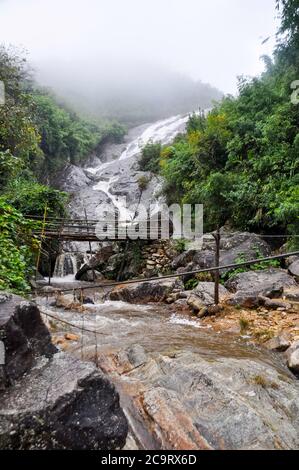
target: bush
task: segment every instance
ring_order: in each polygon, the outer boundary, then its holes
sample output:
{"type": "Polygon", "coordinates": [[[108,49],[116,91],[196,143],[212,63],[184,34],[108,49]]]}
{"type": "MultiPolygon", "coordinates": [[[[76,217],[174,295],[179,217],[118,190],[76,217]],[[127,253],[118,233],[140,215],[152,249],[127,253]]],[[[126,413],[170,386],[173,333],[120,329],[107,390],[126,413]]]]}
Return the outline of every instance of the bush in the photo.
{"type": "Polygon", "coordinates": [[[15,179],[9,186],[3,198],[6,202],[15,208],[24,215],[29,215],[43,217],[46,205],[47,207],[47,216],[61,217],[65,215],[65,208],[68,197],[66,193],[61,192],[50,187],[37,183],[36,181],[23,179],[15,179]]]}
{"type": "Polygon", "coordinates": [[[39,246],[39,242],[32,234],[32,229],[38,225],[27,220],[15,209],[7,204],[1,197],[0,199],[0,290],[7,290],[18,293],[22,293],[30,290],[28,280],[33,271],[33,264],[34,254],[37,250],[39,246]]]}
{"type": "Polygon", "coordinates": [[[142,171],[149,171],[153,173],[158,173],[160,169],[161,144],[162,143],[154,143],[151,141],[145,145],[142,150],[140,159],[139,160],[139,169],[142,171]]]}

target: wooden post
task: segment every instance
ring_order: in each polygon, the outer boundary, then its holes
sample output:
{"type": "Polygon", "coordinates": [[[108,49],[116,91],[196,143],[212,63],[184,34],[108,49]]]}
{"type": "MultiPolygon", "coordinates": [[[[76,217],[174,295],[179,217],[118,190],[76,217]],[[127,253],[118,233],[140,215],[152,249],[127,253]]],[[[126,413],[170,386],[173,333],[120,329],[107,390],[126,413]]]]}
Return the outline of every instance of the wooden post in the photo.
{"type": "MultiPolygon", "coordinates": [[[[220,263],[220,231],[218,226],[216,231],[213,235],[216,244],[215,251],[215,266],[218,267],[220,263]]],[[[215,305],[219,305],[219,280],[220,278],[219,269],[216,269],[214,273],[214,301],[215,305]]]]}
{"type": "MultiPolygon", "coordinates": [[[[86,208],[84,208],[85,218],[87,228],[87,232],[89,235],[89,232],[88,221],[86,208]]],[[[92,258],[92,251],[91,242],[89,238],[89,245],[90,255],[92,258]]],[[[93,279],[94,282],[96,278],[95,274],[95,271],[93,267],[92,269],[93,279]]]]}
{"type": "Polygon", "coordinates": [[[51,247],[51,243],[50,241],[48,256],[48,285],[51,285],[51,273],[52,269],[50,268],[52,268],[51,263],[51,258],[52,252],[51,247]]]}

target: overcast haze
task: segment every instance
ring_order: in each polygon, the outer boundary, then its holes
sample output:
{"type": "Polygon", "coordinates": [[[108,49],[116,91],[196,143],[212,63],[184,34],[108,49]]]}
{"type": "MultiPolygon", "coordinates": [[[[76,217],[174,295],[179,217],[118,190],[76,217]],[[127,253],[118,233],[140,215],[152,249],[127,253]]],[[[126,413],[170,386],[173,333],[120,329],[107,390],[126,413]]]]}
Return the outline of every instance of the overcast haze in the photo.
{"type": "MultiPolygon", "coordinates": [[[[206,82],[226,93],[236,93],[237,75],[258,75],[263,69],[263,63],[259,56],[272,53],[277,26],[275,0],[66,0],[0,0],[0,42],[22,46],[28,50],[30,59],[39,73],[38,77],[45,84],[59,88],[60,82],[78,81],[85,87],[88,82],[93,89],[91,75],[102,81],[101,91],[108,84],[120,79],[136,89],[146,76],[149,83],[153,83],[159,74],[177,72],[195,80],[206,82]],[[268,35],[272,37],[265,45],[261,44],[268,35]]],[[[167,83],[165,78],[161,91],[167,83]]]]}

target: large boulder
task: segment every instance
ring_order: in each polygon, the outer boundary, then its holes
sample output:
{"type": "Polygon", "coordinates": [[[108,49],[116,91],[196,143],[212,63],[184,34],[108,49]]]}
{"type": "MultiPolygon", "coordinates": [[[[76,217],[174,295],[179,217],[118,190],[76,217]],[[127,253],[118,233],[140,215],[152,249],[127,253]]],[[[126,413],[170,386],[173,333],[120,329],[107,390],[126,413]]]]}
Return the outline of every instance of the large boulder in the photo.
{"type": "Polygon", "coordinates": [[[25,301],[20,297],[12,294],[2,293],[0,296],[0,338],[4,344],[5,350],[5,355],[4,374],[7,384],[11,384],[17,379],[34,366],[37,358],[44,355],[49,358],[56,352],[56,348],[52,345],[50,335],[42,319],[37,306],[33,303],[25,301]]]}
{"type": "Polygon", "coordinates": [[[240,305],[246,307],[254,307],[259,305],[259,296],[261,295],[265,297],[274,298],[281,297],[285,288],[296,286],[295,280],[285,270],[273,268],[269,268],[261,271],[251,271],[240,273],[230,279],[225,283],[225,287],[236,294],[229,300],[234,305],[240,305]]]}
{"type": "Polygon", "coordinates": [[[97,268],[97,267],[101,268],[109,259],[113,254],[113,247],[111,243],[104,243],[102,247],[98,250],[96,254],[93,255],[88,261],[83,264],[77,272],[75,276],[76,281],[77,280],[85,280],[86,276],[84,276],[87,272],[97,268]]]}
{"type": "Polygon", "coordinates": [[[119,301],[119,300],[131,303],[135,303],[144,304],[150,302],[161,302],[167,299],[168,296],[175,290],[183,290],[183,283],[177,278],[166,280],[161,280],[127,284],[122,284],[114,288],[109,294],[109,300],[119,301]]]}
{"type": "Polygon", "coordinates": [[[295,277],[295,278],[299,283],[299,258],[298,258],[292,262],[288,267],[288,270],[291,275],[295,277]]]}
{"type": "Polygon", "coordinates": [[[288,366],[294,373],[299,374],[299,341],[295,341],[287,351],[286,353],[287,361],[288,366]]]}
{"type": "Polygon", "coordinates": [[[283,352],[287,350],[290,346],[291,343],[289,338],[287,334],[283,334],[276,336],[267,341],[265,345],[268,349],[279,352],[283,352]]]}
{"type": "Polygon", "coordinates": [[[21,378],[13,387],[8,389],[1,394],[0,409],[0,449],[93,449],[113,449],[122,447],[125,443],[128,429],[126,419],[119,405],[119,397],[114,387],[104,375],[91,363],[86,363],[63,353],[57,353],[51,359],[40,358],[32,371],[21,378]]]}
{"type": "Polygon", "coordinates": [[[50,335],[35,304],[24,300],[16,295],[1,293],[0,298],[0,338],[1,342],[0,385],[0,449],[38,449],[42,448],[53,449],[114,449],[124,446],[127,433],[127,422],[119,404],[119,397],[114,387],[92,363],[86,363],[58,351],[52,344],[50,335]]]}
{"type": "MultiPolygon", "coordinates": [[[[188,305],[193,308],[194,311],[200,311],[202,307],[209,306],[214,304],[214,296],[215,282],[199,282],[195,289],[193,289],[187,299],[188,305]]],[[[219,284],[219,300],[222,301],[228,297],[229,293],[225,287],[219,284]]]]}
{"type": "MultiPolygon", "coordinates": [[[[260,257],[268,257],[271,253],[271,247],[259,235],[247,232],[231,232],[221,228],[220,255],[220,265],[230,265],[242,261],[246,261],[260,257]]],[[[206,234],[203,239],[202,248],[199,250],[189,250],[181,254],[174,259],[172,265],[173,269],[180,269],[180,273],[191,271],[199,269],[210,268],[215,265],[215,242],[211,234],[206,234]]],[[[222,275],[231,270],[229,268],[221,270],[222,275]]]]}
{"type": "MultiPolygon", "coordinates": [[[[155,350],[143,353],[136,366],[130,347],[110,363],[119,369],[120,380],[125,380],[126,388],[132,388],[134,396],[130,406],[134,406],[139,425],[143,423],[142,429],[148,429],[157,448],[172,450],[194,450],[205,449],[228,450],[245,450],[298,449],[299,445],[298,425],[299,419],[299,383],[275,355],[265,350],[260,350],[232,342],[231,346],[226,340],[221,347],[219,335],[211,336],[205,347],[205,340],[203,336],[201,341],[190,333],[193,347],[190,342],[184,346],[179,341],[171,351],[171,342],[163,354],[155,350]],[[124,370],[131,373],[122,375],[124,370]]],[[[144,434],[139,432],[137,436],[142,441],[144,434]]]]}

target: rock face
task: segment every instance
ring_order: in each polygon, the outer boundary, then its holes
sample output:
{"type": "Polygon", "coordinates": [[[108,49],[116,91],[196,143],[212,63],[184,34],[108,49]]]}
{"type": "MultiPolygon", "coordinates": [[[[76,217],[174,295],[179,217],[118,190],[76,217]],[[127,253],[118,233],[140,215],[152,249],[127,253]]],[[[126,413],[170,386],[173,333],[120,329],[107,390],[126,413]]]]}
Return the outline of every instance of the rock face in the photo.
{"type": "Polygon", "coordinates": [[[5,356],[4,373],[7,384],[11,384],[18,379],[29,369],[34,366],[36,359],[40,356],[50,357],[57,349],[52,345],[50,335],[42,320],[38,309],[34,304],[25,301],[20,297],[10,294],[0,294],[0,339],[4,342],[5,348],[5,356]]]}
{"type": "MultiPolygon", "coordinates": [[[[245,261],[258,258],[260,256],[264,257],[271,254],[271,248],[261,237],[255,234],[247,232],[233,232],[227,231],[224,227],[221,230],[220,255],[220,265],[228,265],[243,260],[245,261]]],[[[213,238],[210,234],[206,234],[203,238],[202,250],[190,250],[180,255],[173,260],[172,267],[175,269],[183,269],[179,272],[190,271],[203,268],[209,268],[215,266],[215,242],[213,238]]],[[[220,274],[224,274],[230,269],[223,269],[220,274]]]]}
{"type": "MultiPolygon", "coordinates": [[[[84,263],[77,272],[75,276],[76,280],[90,280],[85,278],[84,279],[84,274],[88,273],[89,272],[90,273],[92,269],[97,269],[95,268],[100,267],[105,263],[106,263],[113,253],[113,248],[112,244],[103,244],[103,245],[96,254],[91,257],[88,261],[89,262],[84,263]]],[[[91,280],[93,280],[93,276],[92,278],[91,280]]]]}
{"type": "Polygon", "coordinates": [[[119,285],[110,292],[109,297],[110,300],[120,300],[131,303],[137,303],[144,304],[150,302],[161,302],[167,298],[174,290],[183,290],[183,285],[179,279],[176,278],[174,279],[159,281],[152,281],[139,283],[135,283],[123,285],[119,285]]]}
{"type": "Polygon", "coordinates": [[[299,258],[296,259],[296,260],[291,263],[291,265],[289,265],[288,270],[291,275],[295,277],[298,282],[299,282],[299,258]]]}
{"type": "Polygon", "coordinates": [[[271,298],[280,297],[283,293],[284,288],[296,286],[296,281],[285,271],[280,269],[270,268],[269,269],[258,271],[250,271],[238,274],[225,283],[225,287],[231,291],[235,292],[235,294],[230,301],[233,305],[240,305],[248,308],[258,306],[259,302],[258,296],[260,295],[271,298]]]}
{"type": "Polygon", "coordinates": [[[288,366],[294,373],[299,374],[299,341],[295,341],[287,351],[286,353],[288,366]]]}
{"type": "Polygon", "coordinates": [[[78,188],[83,188],[89,185],[91,181],[88,177],[85,171],[81,168],[72,164],[67,165],[53,184],[60,189],[62,189],[70,192],[78,190],[78,188]]]}
{"type": "Polygon", "coordinates": [[[268,349],[273,350],[279,352],[283,352],[287,350],[290,346],[290,340],[287,336],[282,334],[282,335],[277,336],[269,340],[265,345],[268,349]]]}
{"type": "Polygon", "coordinates": [[[112,449],[122,447],[125,443],[127,432],[127,422],[119,404],[119,397],[114,387],[103,374],[91,363],[86,363],[58,351],[52,344],[49,333],[41,318],[39,311],[35,304],[23,301],[20,297],[9,294],[0,294],[0,335],[5,348],[5,361],[0,373],[0,449],[38,449],[42,448],[53,449],[112,449]]]}
{"type": "Polygon", "coordinates": [[[1,395],[0,422],[0,449],[38,449],[42,448],[53,449],[112,449],[122,447],[125,443],[127,428],[126,420],[120,408],[118,395],[108,379],[90,363],[84,363],[63,353],[57,353],[50,359],[40,359],[33,370],[21,379],[12,390],[8,389],[1,395]]]}
{"type": "Polygon", "coordinates": [[[127,370],[125,390],[129,389],[134,398],[132,403],[139,420],[143,420],[150,429],[156,445],[160,448],[169,450],[216,449],[297,449],[299,445],[299,384],[290,374],[287,369],[275,362],[274,357],[269,356],[267,366],[254,358],[225,356],[212,359],[191,351],[181,351],[176,354],[141,353],[140,348],[137,354],[142,357],[137,366],[131,358],[135,356],[129,348],[113,361],[118,363],[119,371],[127,370]]]}

